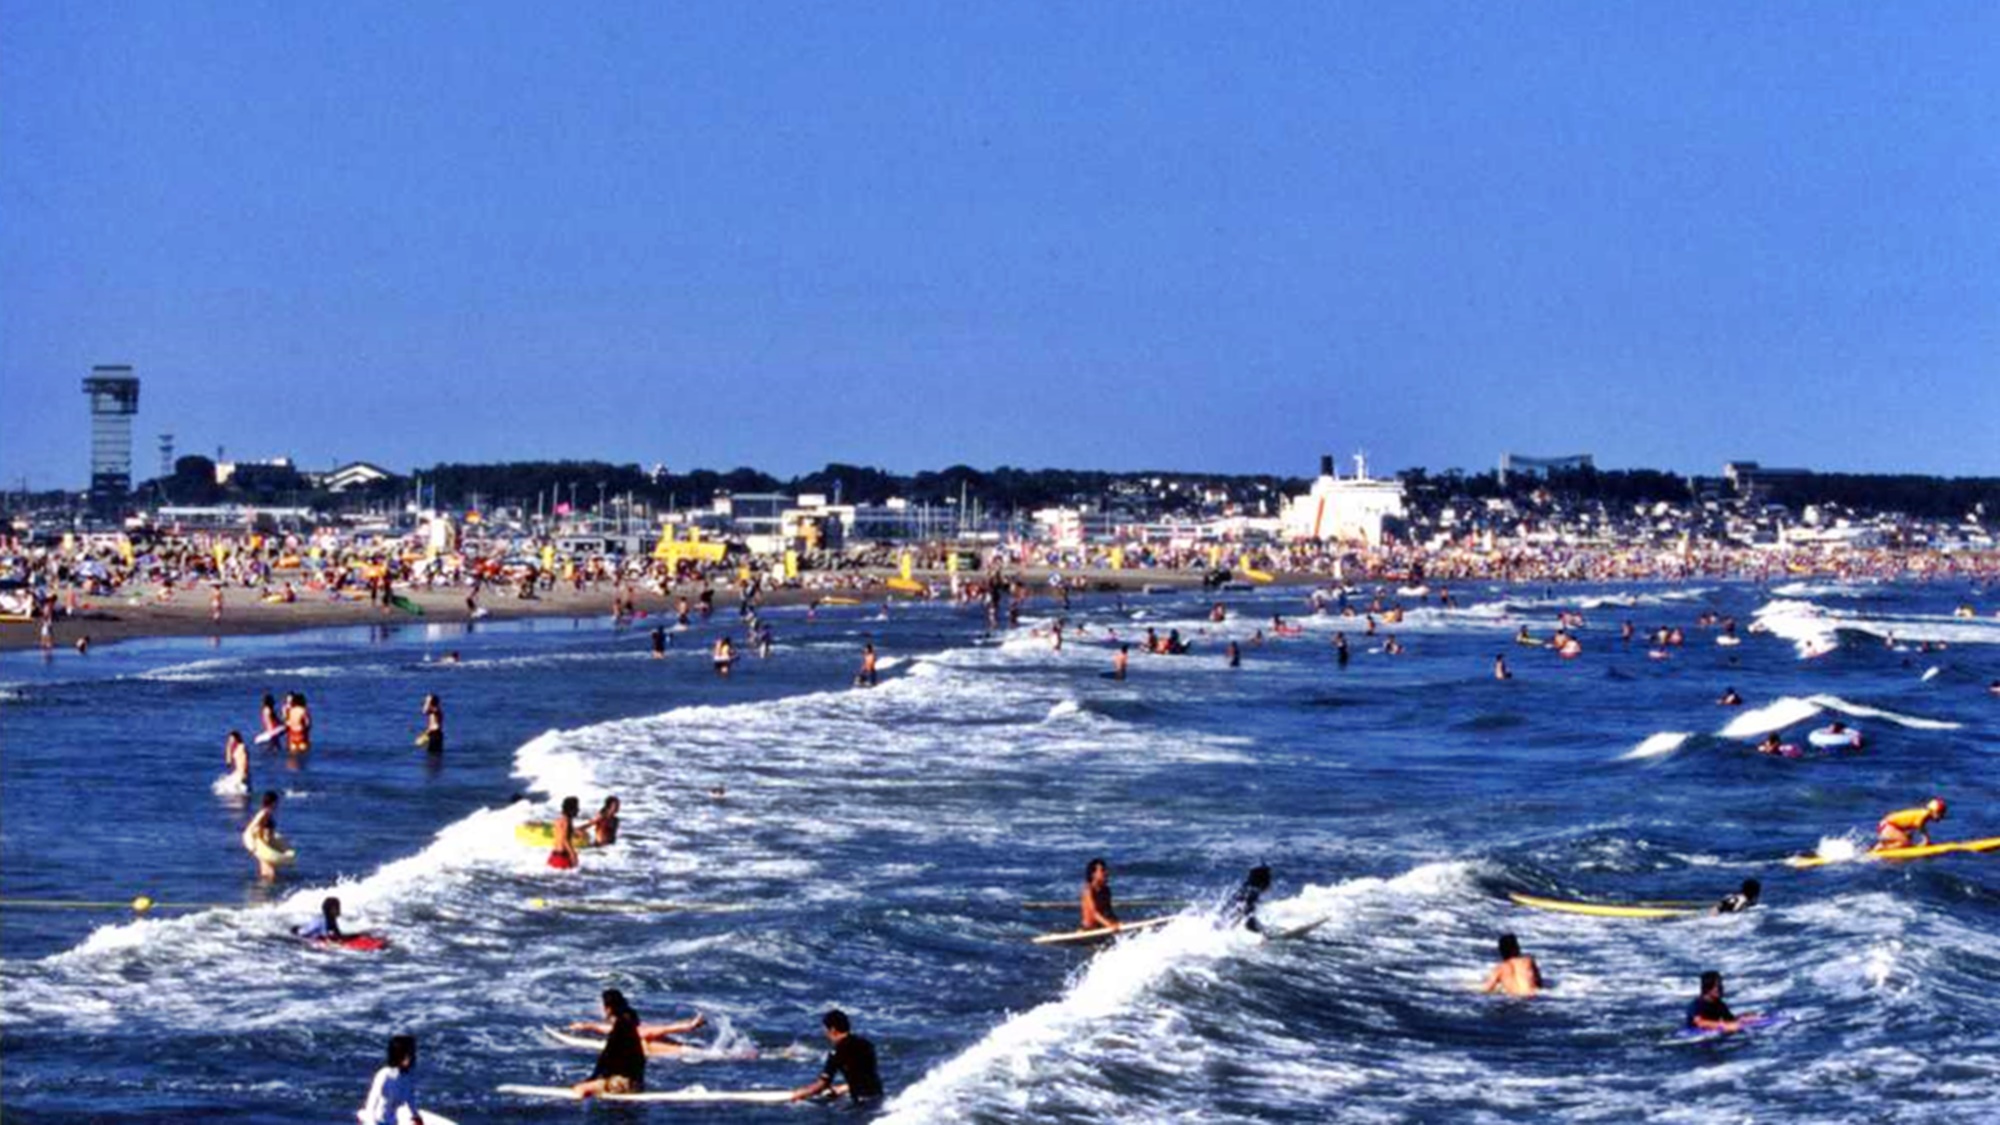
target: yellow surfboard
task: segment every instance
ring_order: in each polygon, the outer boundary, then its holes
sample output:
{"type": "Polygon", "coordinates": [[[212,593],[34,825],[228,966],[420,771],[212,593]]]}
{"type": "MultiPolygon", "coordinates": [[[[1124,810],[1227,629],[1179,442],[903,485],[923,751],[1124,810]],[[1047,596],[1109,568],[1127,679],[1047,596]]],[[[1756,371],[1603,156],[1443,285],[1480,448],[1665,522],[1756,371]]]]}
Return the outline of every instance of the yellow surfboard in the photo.
{"type": "Polygon", "coordinates": [[[1845,862],[1860,862],[1919,859],[1960,852],[1984,852],[2000,850],[2000,836],[1982,839],[1899,848],[1873,850],[1859,853],[1848,859],[1831,859],[1818,856],[1795,856],[1785,860],[1787,865],[1796,868],[1810,868],[1845,862]]]}
{"type": "Polygon", "coordinates": [[[1689,916],[1703,913],[1706,908],[1695,904],[1638,904],[1626,905],[1556,900],[1518,893],[1509,893],[1509,899],[1517,905],[1541,910],[1601,917],[1652,919],[1689,916]]]}

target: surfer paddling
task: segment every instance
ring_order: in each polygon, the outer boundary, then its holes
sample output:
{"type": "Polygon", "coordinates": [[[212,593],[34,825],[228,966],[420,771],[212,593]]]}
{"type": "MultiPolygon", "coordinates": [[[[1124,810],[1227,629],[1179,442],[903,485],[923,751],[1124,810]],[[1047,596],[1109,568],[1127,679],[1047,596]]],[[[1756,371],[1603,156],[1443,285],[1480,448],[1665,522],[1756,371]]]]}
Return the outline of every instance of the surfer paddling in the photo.
{"type": "Polygon", "coordinates": [[[1686,1026],[1692,1030],[1732,1033],[1743,1030],[1743,1020],[1755,1018],[1756,1013],[1747,1013],[1743,1016],[1736,1016],[1724,1001],[1724,986],[1721,974],[1716,970],[1702,972],[1700,980],[1700,996],[1687,1007],[1686,1026]]]}
{"type": "Polygon", "coordinates": [[[640,1035],[641,1018],[618,989],[606,989],[600,996],[605,1019],[601,1025],[606,1034],[606,1041],[591,1076],[571,1087],[572,1093],[581,1100],[601,1094],[627,1094],[643,1092],[647,1053],[640,1035]]]}
{"type": "Polygon", "coordinates": [[[822,1021],[826,1037],[832,1045],[819,1076],[811,1083],[794,1091],[791,1100],[801,1101],[829,1094],[834,1097],[848,1096],[858,1103],[879,1101],[883,1096],[883,1086],[879,1074],[874,1046],[868,1039],[852,1033],[849,1019],[843,1011],[834,1008],[824,1015],[822,1021]],[[845,1082],[835,1083],[836,1076],[844,1078],[845,1082]]]}
{"type": "Polygon", "coordinates": [[[1933,797],[1923,806],[1893,812],[1882,818],[1877,827],[1878,839],[1874,849],[1878,851],[1915,846],[1919,842],[1927,847],[1931,842],[1928,832],[1929,825],[1946,817],[1946,803],[1940,798],[1933,797]]]}
{"type": "Polygon", "coordinates": [[[1513,997],[1532,997],[1545,985],[1535,958],[1523,954],[1517,935],[1511,933],[1501,934],[1498,941],[1499,963],[1488,973],[1481,990],[1486,993],[1502,992],[1513,997]]]}
{"type": "Polygon", "coordinates": [[[294,935],[302,939],[316,941],[337,941],[345,936],[340,927],[339,920],[342,911],[341,902],[338,897],[329,896],[322,901],[320,918],[307,925],[293,928],[294,935]]]}
{"type": "Polygon", "coordinates": [[[417,1105],[416,1083],[413,1071],[416,1060],[416,1039],[411,1035],[396,1035],[389,1040],[385,1065],[377,1071],[363,1107],[356,1113],[360,1125],[397,1125],[404,1120],[415,1125],[423,1125],[424,1119],[417,1105]]]}
{"type": "Polygon", "coordinates": [[[1086,881],[1081,890],[1079,930],[1118,930],[1121,924],[1113,910],[1113,896],[1108,873],[1108,865],[1105,859],[1099,857],[1090,859],[1086,867],[1086,881]]]}
{"type": "MultiPolygon", "coordinates": [[[[676,1037],[701,1029],[707,1023],[705,1015],[698,1012],[690,1018],[672,1022],[652,1024],[640,1022],[635,1030],[645,1054],[650,1057],[680,1054],[691,1046],[676,1037]]],[[[594,1021],[581,1021],[570,1023],[567,1029],[572,1032],[586,1032],[609,1037],[614,1033],[617,1021],[608,1014],[606,1019],[594,1021]]]]}
{"type": "Polygon", "coordinates": [[[1745,912],[1757,904],[1761,895],[1761,884],[1759,880],[1752,878],[1743,881],[1738,891],[1724,896],[1711,911],[1716,914],[1728,914],[1745,912]]]}

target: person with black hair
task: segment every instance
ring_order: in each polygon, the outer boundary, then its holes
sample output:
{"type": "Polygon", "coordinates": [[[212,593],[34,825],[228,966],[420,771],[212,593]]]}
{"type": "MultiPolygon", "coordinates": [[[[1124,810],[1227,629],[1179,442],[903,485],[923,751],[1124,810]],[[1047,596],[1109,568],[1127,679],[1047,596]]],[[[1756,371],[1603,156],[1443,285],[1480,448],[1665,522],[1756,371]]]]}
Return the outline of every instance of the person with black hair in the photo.
{"type": "Polygon", "coordinates": [[[1224,911],[1225,920],[1231,924],[1240,924],[1246,929],[1255,933],[1263,933],[1262,927],[1256,915],[1258,902],[1263,892],[1270,888],[1272,876],[1268,866],[1260,865],[1250,870],[1243,885],[1235,892],[1224,911]]]}
{"type": "Polygon", "coordinates": [[[1721,973],[1710,969],[1702,973],[1700,979],[1700,996],[1687,1007],[1686,1027],[1701,1031],[1718,1031],[1732,1033],[1742,1030],[1744,1020],[1755,1017],[1755,1012],[1740,1017],[1733,1013],[1724,1000],[1724,987],[1721,973]]]}
{"type": "Polygon", "coordinates": [[[605,989],[601,996],[603,1011],[608,1025],[605,1045],[589,1078],[571,1087],[573,1093],[582,1100],[600,1094],[623,1094],[643,1092],[647,1054],[640,1035],[641,1018],[619,989],[605,989]]]}
{"type": "Polygon", "coordinates": [[[1761,893],[1761,884],[1759,880],[1752,878],[1743,881],[1738,892],[1725,895],[1712,910],[1715,914],[1739,913],[1747,910],[1758,903],[1761,893]]]}
{"type": "Polygon", "coordinates": [[[1089,860],[1086,866],[1086,881],[1081,892],[1079,930],[1118,929],[1121,924],[1114,911],[1112,890],[1110,886],[1107,861],[1099,857],[1089,860]]]}
{"type": "Polygon", "coordinates": [[[1501,960],[1488,975],[1481,989],[1487,993],[1502,991],[1511,996],[1532,997],[1545,985],[1536,961],[1522,952],[1517,936],[1507,932],[1499,937],[1498,949],[1501,960]]]}
{"type": "Polygon", "coordinates": [[[364,1105],[356,1114],[360,1125],[399,1125],[399,1111],[406,1113],[409,1125],[423,1125],[423,1117],[418,1107],[413,1069],[416,1061],[416,1039],[409,1035],[396,1035],[389,1040],[385,1065],[377,1071],[364,1105]]]}
{"type": "Polygon", "coordinates": [[[825,1014],[822,1021],[826,1036],[833,1046],[818,1077],[811,1083],[793,1092],[792,1101],[804,1100],[830,1093],[833,1097],[848,1096],[858,1103],[877,1101],[883,1097],[883,1087],[879,1074],[874,1046],[867,1038],[852,1033],[849,1019],[843,1011],[834,1008],[825,1014]],[[835,1076],[843,1077],[846,1082],[836,1084],[835,1076]]]}

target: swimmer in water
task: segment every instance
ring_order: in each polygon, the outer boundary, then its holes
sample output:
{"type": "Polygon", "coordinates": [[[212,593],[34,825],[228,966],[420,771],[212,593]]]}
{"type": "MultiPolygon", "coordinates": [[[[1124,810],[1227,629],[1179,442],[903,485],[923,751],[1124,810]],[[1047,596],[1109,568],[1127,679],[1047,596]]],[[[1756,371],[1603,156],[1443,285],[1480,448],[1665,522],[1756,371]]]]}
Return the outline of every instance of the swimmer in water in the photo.
{"type": "Polygon", "coordinates": [[[1503,654],[1496,654],[1493,667],[1493,675],[1496,680],[1505,681],[1513,678],[1513,674],[1507,665],[1503,654]]]}
{"type": "Polygon", "coordinates": [[[1113,908],[1113,896],[1109,878],[1107,862],[1102,857],[1090,859],[1086,867],[1086,881],[1080,894],[1080,930],[1118,929],[1121,925],[1113,908]]]}
{"type": "Polygon", "coordinates": [[[575,869],[579,864],[579,858],[573,837],[575,832],[575,819],[580,811],[580,803],[577,797],[571,796],[563,799],[559,815],[554,822],[552,834],[553,847],[546,861],[549,867],[561,870],[575,869]]]}
{"type": "Polygon", "coordinates": [[[1732,686],[1727,688],[1723,694],[1717,701],[1717,705],[1726,707],[1743,706],[1743,699],[1732,686]]]}
{"type": "Polygon", "coordinates": [[[872,641],[864,642],[861,666],[854,680],[854,687],[874,687],[878,684],[877,657],[872,641]]]}
{"type": "Polygon", "coordinates": [[[1702,973],[1700,980],[1700,996],[1687,1007],[1686,1026],[1691,1029],[1732,1033],[1742,1030],[1742,1020],[1754,1017],[1756,1013],[1747,1013],[1740,1017],[1733,1013],[1724,1000],[1724,986],[1720,972],[1710,970],[1702,973]]]}
{"type": "Polygon", "coordinates": [[[1711,911],[1716,914],[1728,914],[1744,912],[1757,904],[1761,895],[1761,882],[1753,878],[1742,881],[1739,891],[1724,896],[1711,911]]]}
{"type": "Polygon", "coordinates": [[[712,650],[712,663],[717,675],[725,677],[729,675],[735,658],[733,644],[729,638],[725,636],[715,640],[712,650]]]}
{"type": "Polygon", "coordinates": [[[1946,803],[1940,798],[1934,797],[1922,806],[1893,812],[1882,818],[1877,827],[1878,839],[1874,850],[1912,847],[1919,841],[1927,847],[1931,842],[1928,832],[1929,825],[1946,818],[1946,803]]]}
{"type": "Polygon", "coordinates": [[[607,796],[604,801],[598,814],[589,821],[587,825],[597,846],[606,846],[616,842],[619,822],[620,799],[615,796],[607,796]]]}
{"type": "Polygon", "coordinates": [[[283,713],[284,737],[287,753],[298,754],[311,750],[312,720],[305,696],[300,693],[292,693],[283,713]]]}
{"type": "Polygon", "coordinates": [[[1115,680],[1124,681],[1127,677],[1127,672],[1129,661],[1130,644],[1121,644],[1114,655],[1112,676],[1115,680]]]}
{"type": "Polygon", "coordinates": [[[264,850],[280,851],[275,814],[280,795],[274,791],[266,791],[262,796],[260,808],[243,830],[241,839],[244,849],[252,854],[258,865],[259,878],[264,881],[275,880],[277,873],[276,864],[265,856],[264,850]]]}
{"type": "Polygon", "coordinates": [[[1503,992],[1514,997],[1532,997],[1545,985],[1535,959],[1522,953],[1517,936],[1511,933],[1500,935],[1498,942],[1500,961],[1490,972],[1481,987],[1484,993],[1503,992]]]}
{"type": "Polygon", "coordinates": [[[426,694],[421,709],[426,728],[417,736],[416,743],[422,745],[428,754],[437,755],[443,752],[444,744],[443,715],[441,701],[436,694],[426,694]]]}
{"type": "Polygon", "coordinates": [[[227,778],[247,792],[250,786],[249,761],[246,745],[240,731],[232,730],[226,735],[224,753],[227,778]]]}

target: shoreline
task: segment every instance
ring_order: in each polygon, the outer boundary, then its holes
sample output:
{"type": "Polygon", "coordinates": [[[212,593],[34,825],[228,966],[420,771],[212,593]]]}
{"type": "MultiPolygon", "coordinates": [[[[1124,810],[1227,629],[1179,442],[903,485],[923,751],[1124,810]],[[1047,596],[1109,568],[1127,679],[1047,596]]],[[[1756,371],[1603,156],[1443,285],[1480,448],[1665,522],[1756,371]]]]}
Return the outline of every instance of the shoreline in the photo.
{"type": "MultiPolygon", "coordinates": [[[[366,600],[332,601],[322,594],[304,594],[290,604],[264,603],[247,590],[231,591],[244,599],[227,601],[220,622],[211,621],[206,586],[181,591],[173,600],[91,602],[76,616],[57,616],[53,631],[55,649],[71,653],[78,638],[88,637],[91,647],[136,639],[273,635],[321,629],[389,624],[464,624],[474,620],[465,607],[464,587],[435,589],[407,588],[396,591],[425,610],[421,616],[369,604],[366,600]]],[[[611,616],[614,587],[607,584],[577,590],[561,586],[522,601],[493,588],[482,597],[482,624],[530,618],[586,618],[611,616]]],[[[816,588],[776,587],[760,593],[760,603],[767,606],[806,605],[817,599],[844,597],[870,602],[892,599],[925,600],[884,585],[893,572],[864,573],[864,586],[816,588]]],[[[1200,575],[1186,572],[1106,571],[1077,575],[1073,591],[1086,593],[1138,591],[1149,584],[1181,589],[1200,589],[1200,575]]],[[[0,652],[34,651],[39,645],[39,624],[31,621],[0,621],[0,652]]],[[[665,597],[635,586],[637,607],[651,616],[673,615],[677,596],[693,601],[702,587],[687,583],[665,597]]],[[[1049,569],[1031,568],[1008,574],[1046,596],[1049,569]]],[[[1278,576],[1273,585],[1300,586],[1325,580],[1320,576],[1301,573],[1278,576]]],[[[734,587],[715,585],[717,607],[737,605],[734,587]]],[[[920,579],[943,586],[950,575],[918,571],[920,579]]]]}

